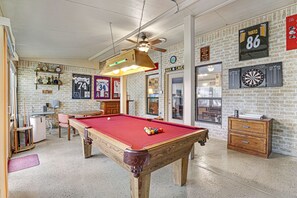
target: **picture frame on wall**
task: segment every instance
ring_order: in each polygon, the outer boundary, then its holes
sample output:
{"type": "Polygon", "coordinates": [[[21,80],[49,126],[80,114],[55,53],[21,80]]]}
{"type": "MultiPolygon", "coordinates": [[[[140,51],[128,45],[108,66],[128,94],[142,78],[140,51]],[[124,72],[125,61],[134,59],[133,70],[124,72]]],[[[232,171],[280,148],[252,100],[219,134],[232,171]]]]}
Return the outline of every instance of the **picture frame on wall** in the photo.
{"type": "Polygon", "coordinates": [[[100,76],[94,76],[94,99],[110,99],[110,77],[100,76]]]}
{"type": "Polygon", "coordinates": [[[91,87],[92,77],[91,75],[77,74],[73,74],[72,83],[72,99],[91,99],[91,87]]]}
{"type": "Polygon", "coordinates": [[[121,95],[120,90],[120,78],[112,78],[112,99],[120,99],[120,93],[121,95]]]}
{"type": "Polygon", "coordinates": [[[239,30],[239,61],[242,61],[254,59],[268,57],[269,55],[269,24],[268,22],[264,22],[259,24],[239,30]]]}

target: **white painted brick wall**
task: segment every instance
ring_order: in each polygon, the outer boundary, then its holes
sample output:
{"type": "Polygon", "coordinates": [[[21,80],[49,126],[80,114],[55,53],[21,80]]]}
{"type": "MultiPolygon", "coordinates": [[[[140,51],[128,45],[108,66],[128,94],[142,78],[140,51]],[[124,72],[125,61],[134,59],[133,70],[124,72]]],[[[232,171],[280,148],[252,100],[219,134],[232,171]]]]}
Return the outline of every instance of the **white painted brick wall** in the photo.
{"type": "MultiPolygon", "coordinates": [[[[222,114],[222,125],[209,124],[198,122],[195,124],[210,129],[210,137],[214,137],[222,139],[227,139],[227,134],[228,124],[227,120],[228,116],[233,114],[234,109],[239,109],[240,112],[245,113],[263,114],[274,119],[273,132],[273,151],[279,153],[297,156],[297,89],[296,85],[297,79],[297,50],[286,51],[285,25],[286,17],[297,13],[297,7],[296,4],[286,8],[274,11],[242,22],[227,26],[218,30],[196,37],[195,46],[195,66],[211,63],[222,62],[223,69],[222,114]],[[283,87],[242,89],[229,90],[228,85],[228,70],[234,68],[274,62],[278,62],[283,61],[283,75],[284,83],[283,87]],[[269,40],[270,44],[269,53],[269,57],[245,61],[238,61],[238,31],[243,28],[258,24],[269,20],[269,40]],[[200,63],[200,47],[210,45],[210,61],[206,62],[200,63]]],[[[155,62],[159,62],[160,66],[159,70],[146,73],[140,73],[128,76],[127,81],[127,91],[131,99],[135,99],[135,107],[131,107],[137,116],[146,116],[146,100],[145,83],[146,75],[162,71],[162,91],[165,87],[164,70],[166,68],[183,64],[183,42],[175,45],[168,47],[166,53],[154,53],[150,56],[155,62]],[[169,58],[173,55],[177,56],[177,61],[174,65],[169,63],[169,58]]],[[[164,94],[161,94],[159,104],[161,116],[164,117],[166,99],[164,98],[164,94]]]]}
{"type": "MultiPolygon", "coordinates": [[[[38,62],[30,61],[23,61],[21,60],[18,65],[17,71],[18,75],[18,107],[19,105],[18,113],[23,115],[24,109],[24,100],[26,107],[26,112],[30,114],[33,106],[35,112],[41,112],[43,111],[42,107],[47,103],[51,103],[54,99],[60,101],[60,108],[56,109],[56,113],[67,113],[75,111],[90,110],[99,109],[99,102],[93,99],[83,99],[80,100],[76,99],[72,99],[72,75],[73,73],[93,75],[97,75],[100,71],[88,68],[83,68],[67,66],[63,66],[62,73],[60,79],[64,85],[61,85],[59,91],[57,86],[47,85],[39,85],[36,91],[34,82],[35,78],[35,74],[34,70],[38,67],[38,62]],[[54,92],[51,94],[42,94],[42,90],[51,90],[54,92]]],[[[51,73],[38,73],[42,76],[51,76],[51,73]]],[[[92,83],[92,98],[93,98],[93,81],[92,83]]],[[[92,76],[92,81],[94,80],[92,76]]]]}

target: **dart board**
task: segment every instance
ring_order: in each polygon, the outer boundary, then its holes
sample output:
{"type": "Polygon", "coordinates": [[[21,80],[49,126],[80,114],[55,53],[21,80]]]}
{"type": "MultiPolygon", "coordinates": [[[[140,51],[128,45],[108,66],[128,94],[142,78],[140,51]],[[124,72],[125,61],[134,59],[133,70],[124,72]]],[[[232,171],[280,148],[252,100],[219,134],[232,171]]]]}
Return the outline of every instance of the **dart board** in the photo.
{"type": "Polygon", "coordinates": [[[261,85],[264,81],[265,80],[265,76],[264,71],[263,73],[260,69],[252,68],[254,69],[250,69],[242,73],[241,78],[242,84],[243,82],[244,87],[257,87],[261,85]]]}

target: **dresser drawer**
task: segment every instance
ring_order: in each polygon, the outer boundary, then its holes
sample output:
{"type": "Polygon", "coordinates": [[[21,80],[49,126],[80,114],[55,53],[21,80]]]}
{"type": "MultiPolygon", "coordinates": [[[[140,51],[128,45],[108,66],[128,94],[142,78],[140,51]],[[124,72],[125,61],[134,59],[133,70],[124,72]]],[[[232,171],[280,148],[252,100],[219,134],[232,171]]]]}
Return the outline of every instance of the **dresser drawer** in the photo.
{"type": "Polygon", "coordinates": [[[243,132],[247,132],[252,133],[256,135],[265,136],[266,134],[266,129],[265,122],[259,122],[243,120],[242,120],[233,119],[229,120],[229,129],[232,130],[243,132]]]}
{"type": "Polygon", "coordinates": [[[260,138],[243,135],[237,134],[229,133],[229,144],[233,146],[258,152],[262,153],[266,153],[266,139],[264,138],[260,138]]]}

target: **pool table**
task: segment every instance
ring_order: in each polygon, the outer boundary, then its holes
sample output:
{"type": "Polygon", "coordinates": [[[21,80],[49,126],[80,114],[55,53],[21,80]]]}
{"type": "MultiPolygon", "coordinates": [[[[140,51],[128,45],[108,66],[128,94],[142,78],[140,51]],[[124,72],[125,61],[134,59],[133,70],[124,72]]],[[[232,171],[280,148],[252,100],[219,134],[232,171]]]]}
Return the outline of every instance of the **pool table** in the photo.
{"type": "Polygon", "coordinates": [[[173,162],[174,182],[181,186],[185,184],[187,179],[188,160],[189,154],[195,142],[198,142],[202,145],[204,145],[208,136],[208,129],[195,127],[155,120],[121,114],[116,115],[110,115],[93,117],[70,119],[70,125],[79,131],[82,141],[84,157],[87,158],[91,156],[92,144],[99,148],[101,152],[116,162],[121,166],[131,172],[130,177],[130,185],[131,197],[136,198],[149,198],[149,193],[151,172],[152,172],[173,162]],[[164,132],[153,135],[149,135],[144,131],[144,127],[162,128],[164,132]]]}

